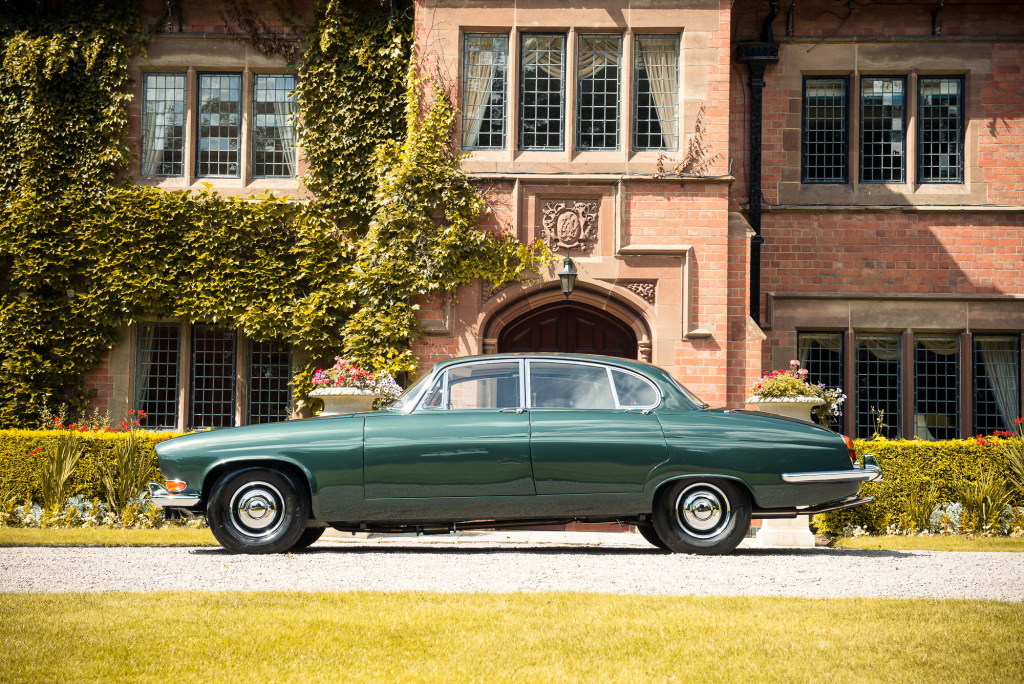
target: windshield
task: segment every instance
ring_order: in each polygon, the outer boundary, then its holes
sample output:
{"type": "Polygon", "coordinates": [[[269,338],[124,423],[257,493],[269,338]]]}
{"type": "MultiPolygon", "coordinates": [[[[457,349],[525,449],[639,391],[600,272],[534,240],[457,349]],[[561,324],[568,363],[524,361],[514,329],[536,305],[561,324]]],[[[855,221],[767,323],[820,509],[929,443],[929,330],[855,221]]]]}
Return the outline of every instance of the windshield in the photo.
{"type": "Polygon", "coordinates": [[[390,406],[386,407],[386,410],[393,411],[406,412],[412,408],[412,404],[419,395],[423,385],[430,376],[429,373],[418,379],[401,394],[390,406]]]}

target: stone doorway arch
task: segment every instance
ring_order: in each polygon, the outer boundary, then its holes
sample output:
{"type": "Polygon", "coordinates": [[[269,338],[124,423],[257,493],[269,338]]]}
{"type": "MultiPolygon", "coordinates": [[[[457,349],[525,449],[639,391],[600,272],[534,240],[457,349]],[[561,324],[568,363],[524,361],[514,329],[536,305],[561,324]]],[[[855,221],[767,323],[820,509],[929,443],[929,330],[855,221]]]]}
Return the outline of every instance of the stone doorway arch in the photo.
{"type": "Polygon", "coordinates": [[[502,329],[497,338],[497,352],[547,352],[599,354],[633,359],[637,358],[638,340],[633,330],[616,318],[588,305],[572,302],[555,303],[523,314],[502,329]]]}

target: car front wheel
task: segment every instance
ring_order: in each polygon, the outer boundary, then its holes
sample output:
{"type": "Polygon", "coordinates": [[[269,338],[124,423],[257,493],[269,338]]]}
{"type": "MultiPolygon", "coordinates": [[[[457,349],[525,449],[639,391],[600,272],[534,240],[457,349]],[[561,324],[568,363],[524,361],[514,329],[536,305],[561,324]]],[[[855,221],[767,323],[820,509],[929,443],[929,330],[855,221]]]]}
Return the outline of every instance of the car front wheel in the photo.
{"type": "Polygon", "coordinates": [[[253,467],[229,473],[217,482],[211,494],[207,515],[211,531],[224,548],[233,553],[257,554],[286,552],[297,545],[305,532],[309,506],[309,498],[305,487],[288,472],[274,468],[253,467]]]}
{"type": "Polygon", "coordinates": [[[723,554],[733,551],[744,538],[749,528],[751,513],[750,499],[745,489],[738,485],[728,481],[679,480],[664,488],[656,498],[652,517],[658,538],[672,551],[682,553],[707,554],[723,554]]]}

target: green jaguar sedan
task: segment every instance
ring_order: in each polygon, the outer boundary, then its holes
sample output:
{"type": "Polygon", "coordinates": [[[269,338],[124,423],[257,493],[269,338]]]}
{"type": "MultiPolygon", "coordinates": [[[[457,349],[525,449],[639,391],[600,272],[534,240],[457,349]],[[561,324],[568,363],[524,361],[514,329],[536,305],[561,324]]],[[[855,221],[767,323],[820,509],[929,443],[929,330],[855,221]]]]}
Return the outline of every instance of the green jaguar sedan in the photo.
{"type": "Polygon", "coordinates": [[[752,518],[785,518],[858,506],[872,500],[857,496],[862,482],[881,479],[882,473],[873,455],[857,463],[851,440],[816,424],[752,411],[709,408],[659,368],[636,361],[585,355],[529,354],[459,358],[439,363],[386,410],[195,433],[163,442],[156,447],[166,483],[150,485],[156,505],[205,515],[217,540],[234,553],[276,553],[303,548],[315,542],[327,527],[348,531],[433,533],[580,522],[632,523],[654,545],[673,552],[715,554],[731,552],[745,536],[752,518]]]}

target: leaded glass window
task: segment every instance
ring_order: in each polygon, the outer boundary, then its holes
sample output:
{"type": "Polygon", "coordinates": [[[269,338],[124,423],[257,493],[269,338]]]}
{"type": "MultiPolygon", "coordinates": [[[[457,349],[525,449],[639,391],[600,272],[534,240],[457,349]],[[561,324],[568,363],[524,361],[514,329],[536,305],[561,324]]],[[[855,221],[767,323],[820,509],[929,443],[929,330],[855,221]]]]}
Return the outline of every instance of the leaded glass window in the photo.
{"type": "Polygon", "coordinates": [[[248,420],[249,424],[276,422],[286,420],[290,414],[290,396],[289,383],[291,379],[290,346],[286,343],[275,341],[258,341],[252,340],[249,344],[249,375],[248,420]]]}
{"type": "Polygon", "coordinates": [[[201,177],[217,177],[236,178],[240,176],[241,88],[241,74],[199,74],[198,140],[197,151],[197,175],[201,177]]]}
{"type": "Polygon", "coordinates": [[[918,180],[922,183],[963,183],[963,126],[964,122],[963,99],[963,79],[959,77],[920,77],[919,82],[918,107],[918,180]]]}
{"type": "Polygon", "coordinates": [[[586,35],[579,36],[577,66],[577,148],[583,150],[616,150],[619,145],[619,104],[622,38],[618,35],[586,35]]]}
{"type": "Polygon", "coordinates": [[[860,181],[866,183],[904,183],[905,176],[905,77],[861,77],[860,122],[861,130],[860,181]]]}
{"type": "Polygon", "coordinates": [[[959,337],[955,335],[916,335],[914,339],[915,407],[915,436],[933,441],[959,438],[959,337]]]}
{"type": "Polygon", "coordinates": [[[195,324],[192,333],[192,365],[190,419],[189,427],[193,429],[227,427],[235,425],[235,348],[236,336],[235,331],[207,324],[195,324]]]}
{"type": "Polygon", "coordinates": [[[802,146],[802,180],[806,183],[846,183],[848,164],[848,106],[847,101],[848,79],[844,77],[813,78],[807,77],[804,81],[802,146]]]}
{"type": "Polygon", "coordinates": [[[294,123],[293,119],[296,111],[296,100],[294,94],[296,80],[294,75],[256,75],[254,80],[253,101],[252,158],[252,176],[258,178],[290,178],[296,175],[296,147],[294,123]]]}
{"type": "Polygon", "coordinates": [[[463,71],[463,121],[462,146],[464,150],[505,149],[508,36],[503,34],[466,34],[464,38],[463,71]]]}
{"type": "Polygon", "coordinates": [[[184,175],[185,109],[186,74],[168,74],[146,73],[143,79],[142,138],[141,177],[180,177],[184,175]]]}
{"type": "Polygon", "coordinates": [[[140,323],[138,331],[135,382],[135,408],[143,411],[148,415],[140,420],[142,426],[151,429],[176,429],[178,422],[178,396],[181,348],[181,329],[180,324],[140,323]]]}
{"type": "MultiPolygon", "coordinates": [[[[807,369],[810,374],[809,381],[814,384],[823,384],[828,388],[843,388],[843,334],[838,332],[800,332],[798,336],[798,357],[803,368],[807,369]]],[[[830,419],[829,426],[837,429],[841,423],[841,417],[835,416],[830,419]]],[[[845,401],[840,410],[846,410],[845,401]]]]}
{"type": "Polygon", "coordinates": [[[1014,430],[1015,420],[1020,414],[1021,399],[1020,374],[1020,353],[1019,336],[991,336],[975,335],[973,339],[974,371],[975,378],[974,409],[975,434],[989,434],[996,430],[1014,430]]]}
{"type": "Polygon", "coordinates": [[[678,75],[679,37],[675,35],[637,35],[635,40],[634,63],[634,123],[633,148],[639,150],[676,150],[678,146],[678,119],[679,79],[678,75]]]}
{"type": "Polygon", "coordinates": [[[523,34],[521,38],[520,127],[520,150],[562,150],[564,146],[564,114],[565,36],[560,34],[523,34]]]}
{"type": "Polygon", "coordinates": [[[857,334],[856,339],[855,373],[856,377],[856,436],[863,438],[871,437],[876,433],[888,438],[894,438],[900,436],[900,416],[901,378],[900,373],[901,341],[900,334],[857,334]]]}

